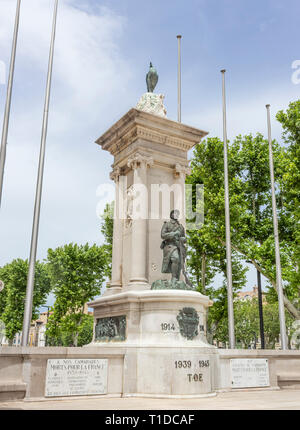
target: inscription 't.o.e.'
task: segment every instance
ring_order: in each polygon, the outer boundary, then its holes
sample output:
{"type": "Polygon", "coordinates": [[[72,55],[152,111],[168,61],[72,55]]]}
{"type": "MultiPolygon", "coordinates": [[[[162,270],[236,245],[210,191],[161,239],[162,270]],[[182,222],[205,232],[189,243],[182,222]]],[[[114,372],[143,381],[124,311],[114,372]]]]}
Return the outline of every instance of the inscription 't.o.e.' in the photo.
{"type": "Polygon", "coordinates": [[[203,374],[188,374],[189,383],[190,382],[203,382],[203,374]]]}

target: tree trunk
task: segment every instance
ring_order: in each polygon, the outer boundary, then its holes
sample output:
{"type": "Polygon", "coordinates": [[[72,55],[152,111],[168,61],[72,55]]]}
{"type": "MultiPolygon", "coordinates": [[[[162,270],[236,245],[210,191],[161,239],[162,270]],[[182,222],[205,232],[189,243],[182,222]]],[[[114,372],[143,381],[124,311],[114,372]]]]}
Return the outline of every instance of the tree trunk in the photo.
{"type": "Polygon", "coordinates": [[[202,255],[202,259],[201,274],[201,282],[202,286],[203,294],[205,294],[206,286],[205,280],[206,274],[206,256],[205,251],[202,255]]]}
{"type": "MultiPolygon", "coordinates": [[[[202,255],[202,257],[201,262],[202,260],[201,269],[201,276],[202,292],[205,296],[206,294],[206,254],[205,251],[202,255]]],[[[206,337],[209,343],[213,344],[213,334],[210,334],[209,336],[208,329],[208,314],[209,310],[207,308],[205,321],[206,333],[206,337]]]]}
{"type": "Polygon", "coordinates": [[[78,333],[79,335],[78,330],[75,334],[74,338],[74,342],[72,343],[74,343],[74,347],[77,347],[78,343],[78,333]]]}

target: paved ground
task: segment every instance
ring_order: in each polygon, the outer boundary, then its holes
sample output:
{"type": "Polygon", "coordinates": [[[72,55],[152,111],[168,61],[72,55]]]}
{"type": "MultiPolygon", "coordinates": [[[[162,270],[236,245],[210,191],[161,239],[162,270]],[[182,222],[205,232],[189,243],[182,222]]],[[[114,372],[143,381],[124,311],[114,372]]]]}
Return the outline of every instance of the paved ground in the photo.
{"type": "Polygon", "coordinates": [[[8,402],[0,402],[0,410],[14,409],[31,410],[217,410],[245,410],[249,409],[264,410],[300,410],[300,390],[283,389],[285,390],[267,391],[237,392],[218,393],[216,397],[197,399],[161,399],[139,398],[99,398],[79,399],[57,400],[33,402],[14,401],[8,402]]]}

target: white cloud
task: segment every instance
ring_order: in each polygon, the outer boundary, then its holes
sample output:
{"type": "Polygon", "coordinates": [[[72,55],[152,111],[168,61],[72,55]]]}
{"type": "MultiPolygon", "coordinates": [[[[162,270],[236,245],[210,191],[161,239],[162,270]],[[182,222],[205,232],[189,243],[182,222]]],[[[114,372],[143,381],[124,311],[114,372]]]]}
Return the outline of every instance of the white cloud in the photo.
{"type": "MultiPolygon", "coordinates": [[[[97,196],[96,190],[100,183],[107,183],[112,157],[94,144],[94,140],[103,132],[111,122],[112,105],[119,99],[118,109],[128,110],[128,97],[131,74],[129,65],[120,52],[119,43],[126,26],[126,19],[105,8],[95,7],[91,10],[74,1],[62,0],[59,3],[49,120],[38,254],[39,258],[45,257],[47,249],[72,241],[82,243],[100,240],[99,220],[96,215],[97,196]]],[[[17,257],[28,258],[29,250],[41,129],[53,10],[53,0],[27,0],[22,2],[13,94],[3,196],[0,217],[0,265],[17,257]]],[[[2,0],[0,7],[0,51],[5,62],[9,60],[16,2],[2,0]]],[[[4,103],[1,98],[2,113],[4,103]]]]}
{"type": "MultiPolygon", "coordinates": [[[[226,108],[228,140],[233,140],[238,134],[261,133],[267,138],[267,121],[266,104],[271,103],[271,116],[272,138],[280,141],[282,132],[281,124],[275,119],[276,113],[280,110],[286,110],[290,102],[296,99],[296,95],[295,86],[291,86],[288,81],[286,87],[278,86],[273,81],[270,86],[263,89],[258,88],[256,92],[251,95],[249,93],[245,94],[241,93],[227,94],[226,108]]],[[[222,95],[220,94],[219,100],[214,102],[210,101],[207,108],[200,111],[195,109],[186,113],[185,118],[187,123],[209,132],[208,137],[218,136],[223,139],[222,95]]]]}
{"type": "MultiPolygon", "coordinates": [[[[62,115],[66,110],[78,115],[89,109],[89,118],[94,119],[101,111],[106,112],[105,103],[118,92],[124,95],[130,75],[130,71],[127,62],[123,59],[118,47],[118,43],[126,25],[125,18],[115,15],[106,8],[98,8],[94,13],[79,9],[72,6],[73,2],[64,0],[59,2],[55,48],[53,76],[54,89],[52,94],[56,104],[52,107],[53,115],[56,115],[54,123],[66,128],[66,115],[62,115]],[[90,105],[97,103],[97,110],[90,105]]],[[[30,85],[33,91],[37,84],[45,85],[52,22],[53,2],[48,0],[27,0],[22,3],[17,56],[16,75],[20,77],[20,70],[24,70],[26,74],[23,81],[24,85],[30,85]],[[39,73],[39,82],[35,81],[39,73]]],[[[0,44],[1,52],[9,53],[11,42],[14,11],[11,0],[4,0],[1,6],[0,24],[3,34],[0,44]]],[[[24,91],[29,91],[29,87],[25,87],[24,91]]]]}
{"type": "MultiPolygon", "coordinates": [[[[126,17],[120,16],[109,9],[98,6],[88,7],[89,2],[76,0],[59,0],[52,87],[38,253],[39,258],[46,256],[47,249],[72,241],[80,243],[100,241],[99,220],[96,215],[96,208],[99,198],[95,193],[100,183],[107,183],[112,157],[92,142],[124,113],[137,102],[136,95],[138,84],[133,81],[136,76],[130,65],[136,61],[135,52],[139,44],[138,39],[131,48],[131,64],[120,51],[120,42],[128,25],[126,17]]],[[[29,252],[42,116],[54,0],[23,0],[22,4],[8,146],[3,199],[0,214],[0,266],[16,257],[28,258],[29,252]]],[[[278,109],[286,108],[289,101],[294,99],[300,87],[291,84],[292,68],[285,83],[275,83],[270,75],[270,81],[264,87],[247,90],[247,83],[233,93],[228,85],[227,102],[228,136],[231,140],[236,134],[260,131],[266,136],[266,120],[265,103],[271,103],[273,137],[279,139],[281,132],[280,126],[273,118],[278,109]]],[[[204,94],[198,95],[194,88],[198,76],[195,67],[190,63],[190,74],[183,84],[183,90],[193,88],[192,96],[183,100],[188,108],[183,110],[183,122],[208,131],[210,136],[222,136],[222,105],[219,75],[214,83],[208,72],[203,80],[204,94]]],[[[11,0],[0,0],[0,61],[9,62],[16,2],[11,0]]],[[[166,93],[167,110],[176,116],[176,82],[169,83],[173,72],[166,67],[170,76],[164,79],[170,91],[166,93]]],[[[0,107],[3,113],[5,98],[5,87],[0,83],[0,107]]],[[[144,16],[145,31],[151,31],[150,25],[144,16]]],[[[171,54],[165,56],[166,65],[171,62],[171,54]]],[[[139,34],[140,42],[144,44],[143,36],[139,34]]],[[[162,40],[158,52],[166,43],[162,40]]],[[[250,281],[255,283],[255,272],[250,281]]],[[[212,34],[207,32],[208,41],[212,34]]]]}

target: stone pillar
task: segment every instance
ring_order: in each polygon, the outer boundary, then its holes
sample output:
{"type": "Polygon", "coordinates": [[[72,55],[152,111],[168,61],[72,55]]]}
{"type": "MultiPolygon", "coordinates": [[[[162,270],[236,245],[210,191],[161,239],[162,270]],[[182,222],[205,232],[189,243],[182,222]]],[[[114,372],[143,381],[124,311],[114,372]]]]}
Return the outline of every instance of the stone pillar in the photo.
{"type": "Polygon", "coordinates": [[[191,170],[188,166],[177,163],[174,167],[173,176],[174,174],[174,184],[179,184],[180,186],[181,192],[181,196],[175,197],[174,202],[174,209],[178,209],[180,212],[180,222],[185,226],[186,222],[185,217],[185,179],[187,174],[188,176],[191,172],[191,170]]]}
{"type": "Polygon", "coordinates": [[[153,166],[153,158],[147,155],[143,154],[137,152],[127,160],[127,166],[134,170],[133,179],[133,185],[132,185],[134,197],[133,204],[131,243],[131,265],[129,285],[126,288],[135,290],[142,289],[147,289],[149,286],[147,272],[147,229],[149,212],[148,203],[147,168],[153,166]]]}
{"type": "Polygon", "coordinates": [[[122,285],[122,255],[123,221],[121,216],[120,218],[120,190],[120,186],[123,184],[120,184],[120,168],[116,166],[110,174],[110,178],[114,181],[116,186],[115,189],[114,219],[113,224],[113,234],[112,257],[112,267],[111,280],[109,288],[109,293],[116,292],[120,292],[122,285]]]}

